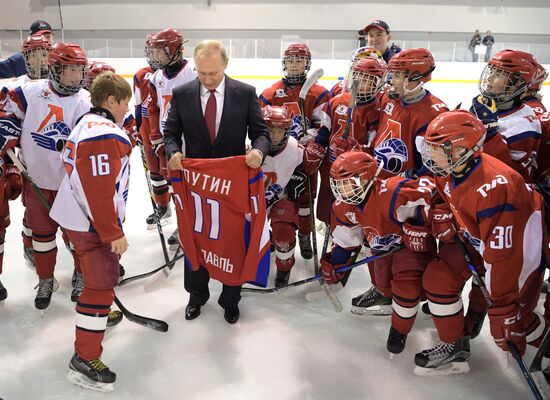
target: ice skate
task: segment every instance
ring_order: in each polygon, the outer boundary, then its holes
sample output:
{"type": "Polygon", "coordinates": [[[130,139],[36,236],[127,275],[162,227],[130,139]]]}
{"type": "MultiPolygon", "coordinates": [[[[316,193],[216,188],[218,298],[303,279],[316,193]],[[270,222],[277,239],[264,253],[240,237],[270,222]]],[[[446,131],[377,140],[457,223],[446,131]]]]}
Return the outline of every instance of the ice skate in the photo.
{"type": "Polygon", "coordinates": [[[77,386],[96,391],[105,392],[109,392],[114,390],[114,383],[116,380],[116,374],[109,369],[99,358],[94,360],[88,361],[81,359],[75,352],[69,364],[70,370],[67,379],[77,386]]]}
{"type": "Polygon", "coordinates": [[[468,361],[471,355],[470,351],[469,338],[463,337],[453,343],[446,343],[442,342],[431,348],[423,351],[415,355],[415,362],[416,366],[413,372],[417,375],[424,376],[434,376],[458,374],[468,373],[470,369],[468,361]]]}
{"type": "Polygon", "coordinates": [[[46,279],[39,279],[39,283],[35,287],[35,289],[38,288],[37,294],[35,298],[35,307],[40,310],[45,310],[49,306],[51,299],[53,291],[54,292],[58,289],[59,285],[55,278],[53,276],[46,279]]]}
{"type": "Polygon", "coordinates": [[[353,314],[360,315],[387,316],[392,314],[392,299],[384,297],[376,287],[372,286],[367,292],[352,299],[352,306],[351,311],[353,314]]]}
{"type": "Polygon", "coordinates": [[[161,226],[164,226],[171,222],[170,218],[171,216],[171,210],[169,206],[158,206],[154,212],[146,218],[147,228],[149,230],[154,230],[157,226],[157,220],[159,220],[161,226]]]}

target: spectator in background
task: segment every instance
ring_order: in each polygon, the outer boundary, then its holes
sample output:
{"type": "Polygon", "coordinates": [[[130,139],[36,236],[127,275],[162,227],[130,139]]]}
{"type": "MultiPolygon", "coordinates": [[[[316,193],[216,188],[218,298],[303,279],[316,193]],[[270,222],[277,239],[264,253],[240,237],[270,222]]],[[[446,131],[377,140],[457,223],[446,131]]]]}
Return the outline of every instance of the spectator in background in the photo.
{"type": "Polygon", "coordinates": [[[365,47],[367,43],[366,38],[366,34],[364,30],[362,29],[358,31],[358,47],[365,47]]]}
{"type": "Polygon", "coordinates": [[[391,38],[390,29],[387,23],[381,20],[375,20],[368,25],[364,28],[367,38],[367,44],[373,47],[381,53],[385,61],[388,62],[395,53],[389,48],[389,42],[391,38]]]}
{"type": "Polygon", "coordinates": [[[478,56],[475,52],[475,48],[476,46],[481,44],[481,37],[478,29],[476,29],[474,34],[471,39],[468,47],[472,54],[472,59],[473,63],[478,61],[478,56]]]}
{"type": "MultiPolygon", "coordinates": [[[[10,78],[28,74],[23,56],[21,52],[19,52],[6,59],[7,60],[0,61],[0,78],[10,78]]],[[[31,24],[29,31],[29,35],[41,35],[47,38],[50,42],[50,45],[53,41],[53,34],[51,26],[48,22],[41,20],[37,20],[31,24]]]]}
{"type": "Polygon", "coordinates": [[[488,62],[491,56],[491,52],[494,41],[495,41],[493,36],[492,35],[490,30],[487,30],[485,36],[482,41],[482,44],[486,46],[485,61],[486,62],[488,62]]]}

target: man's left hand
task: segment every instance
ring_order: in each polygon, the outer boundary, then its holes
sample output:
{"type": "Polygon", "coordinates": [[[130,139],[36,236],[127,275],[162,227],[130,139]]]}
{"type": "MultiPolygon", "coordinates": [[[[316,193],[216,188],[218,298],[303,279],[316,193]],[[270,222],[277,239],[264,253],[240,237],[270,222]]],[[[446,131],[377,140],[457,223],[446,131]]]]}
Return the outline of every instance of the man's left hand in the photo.
{"type": "Polygon", "coordinates": [[[263,155],[261,151],[257,149],[251,149],[246,155],[245,160],[246,164],[251,168],[255,169],[260,167],[262,163],[263,159],[263,155]]]}

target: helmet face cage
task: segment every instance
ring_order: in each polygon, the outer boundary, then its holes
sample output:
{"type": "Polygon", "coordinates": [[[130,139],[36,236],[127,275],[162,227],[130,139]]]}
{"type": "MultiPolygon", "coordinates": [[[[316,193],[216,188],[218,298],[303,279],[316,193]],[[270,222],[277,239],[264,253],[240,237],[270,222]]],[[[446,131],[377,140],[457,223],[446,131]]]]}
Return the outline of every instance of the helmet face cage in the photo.
{"type": "Polygon", "coordinates": [[[481,94],[486,97],[494,99],[498,103],[504,103],[510,101],[525,92],[528,88],[528,83],[520,76],[518,72],[514,72],[508,71],[490,64],[489,64],[484,68],[479,81],[479,89],[481,94]]]}
{"type": "Polygon", "coordinates": [[[49,78],[56,91],[64,95],[73,95],[79,92],[83,88],[84,88],[87,81],[87,76],[88,66],[84,64],[66,64],[56,63],[49,66],[49,78]]]}
{"type": "Polygon", "coordinates": [[[351,78],[347,81],[349,81],[350,89],[356,81],[357,83],[357,90],[356,95],[357,103],[364,103],[372,100],[383,87],[386,82],[387,72],[381,77],[361,71],[352,71],[351,78]]]}
{"type": "Polygon", "coordinates": [[[35,48],[29,49],[24,50],[21,52],[23,56],[26,68],[31,79],[40,79],[48,77],[48,56],[49,48],[45,46],[35,48]]]}
{"type": "Polygon", "coordinates": [[[288,141],[290,129],[290,125],[284,124],[274,123],[272,124],[268,124],[269,129],[271,138],[271,152],[274,153],[285,147],[288,141]],[[282,137],[276,142],[274,139],[283,131],[282,137]]]}
{"type": "Polygon", "coordinates": [[[363,186],[359,176],[353,176],[355,177],[341,179],[337,179],[330,177],[330,184],[333,195],[338,200],[347,204],[356,205],[361,204],[365,199],[372,184],[372,181],[368,181],[368,183],[363,186]]]}
{"type": "Polygon", "coordinates": [[[311,56],[296,54],[290,54],[283,57],[283,74],[287,82],[291,84],[298,84],[304,82],[311,67],[311,56]]]}
{"type": "Polygon", "coordinates": [[[471,150],[461,146],[453,146],[452,142],[440,143],[435,143],[423,140],[420,147],[420,151],[423,163],[427,168],[437,176],[442,177],[446,177],[451,174],[452,174],[455,169],[467,163],[472,157],[476,156],[476,153],[482,149],[482,145],[485,139],[485,133],[477,144],[471,150]],[[460,150],[460,156],[453,162],[453,153],[455,153],[460,150]]]}

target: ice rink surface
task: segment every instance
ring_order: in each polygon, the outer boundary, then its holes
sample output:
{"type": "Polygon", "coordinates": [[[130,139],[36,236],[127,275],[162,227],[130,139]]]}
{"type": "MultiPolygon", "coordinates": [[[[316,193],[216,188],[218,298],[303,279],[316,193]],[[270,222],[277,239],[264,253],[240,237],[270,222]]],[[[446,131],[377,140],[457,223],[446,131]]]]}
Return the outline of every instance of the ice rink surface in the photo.
{"type": "MultiPolygon", "coordinates": [[[[9,297],[0,309],[0,398],[7,400],[114,399],[121,400],[240,399],[287,400],[416,399],[420,400],[529,399],[530,393],[513,359],[496,347],[490,335],[487,320],[480,336],[471,343],[472,353],[470,374],[445,377],[419,377],[413,374],[415,353],[438,343],[437,333],[430,318],[420,312],[403,353],[390,361],[385,347],[390,324],[390,317],[360,317],[349,313],[351,299],[371,286],[366,267],[355,269],[345,289],[337,294],[344,305],[344,311],[337,315],[326,298],[312,304],[305,301],[305,293],[319,289],[319,284],[314,283],[273,294],[244,294],[240,304],[241,316],[236,326],[227,324],[216,301],[221,289],[220,283],[210,282],[211,297],[197,320],[185,321],[184,310],[189,298],[183,287],[183,265],[180,261],[164,286],[151,293],[143,292],[143,280],[115,289],[119,299],[133,312],[167,321],[171,326],[167,333],[155,332],[125,320],[104,339],[103,361],[118,374],[114,392],[105,394],[88,391],[74,386],[66,380],[69,360],[73,352],[75,310],[70,300],[72,261],[59,236],[58,262],[55,275],[61,285],[43,318],[34,306],[36,274],[25,266],[22,254],[21,229],[22,207],[19,199],[11,203],[11,225],[7,232],[2,280],[9,292],[9,297]]],[[[146,231],[144,218],[152,212],[138,150],[132,154],[132,171],[125,231],[131,247],[121,260],[128,276],[148,271],[164,263],[157,230],[146,231]]],[[[476,84],[429,84],[432,93],[454,106],[461,99],[469,99],[476,94],[476,84]]],[[[291,275],[291,281],[313,276],[313,263],[297,256],[297,262],[291,275]]],[[[169,236],[175,227],[174,216],[172,224],[164,228],[165,236],[169,236]]],[[[250,82],[264,89],[268,81],[250,82]]],[[[525,360],[530,361],[534,351],[529,350],[525,360]]],[[[272,265],[270,286],[273,282],[274,269],[272,265]]],[[[323,243],[320,234],[316,242],[323,243]]],[[[468,281],[465,302],[470,285],[468,281]]]]}

